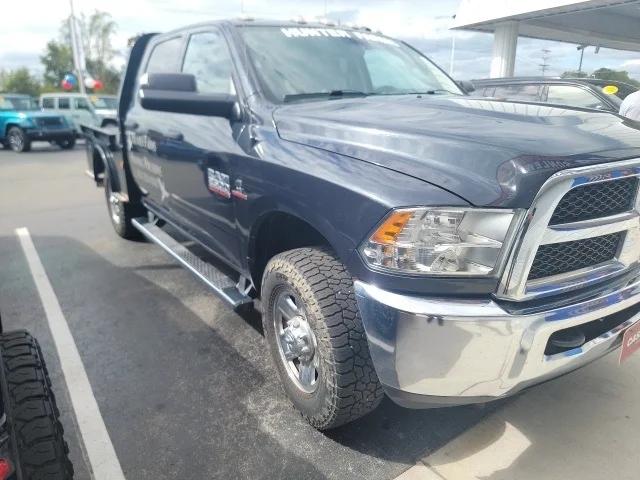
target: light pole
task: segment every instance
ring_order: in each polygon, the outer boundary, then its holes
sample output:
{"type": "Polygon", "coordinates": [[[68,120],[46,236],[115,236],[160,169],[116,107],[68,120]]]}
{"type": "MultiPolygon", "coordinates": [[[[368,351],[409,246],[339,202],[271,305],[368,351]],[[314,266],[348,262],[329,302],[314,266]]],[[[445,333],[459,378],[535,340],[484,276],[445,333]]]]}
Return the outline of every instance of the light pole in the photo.
{"type": "MultiPolygon", "coordinates": [[[[452,39],[450,57],[449,72],[448,72],[451,77],[453,77],[454,73],[455,48],[456,46],[456,32],[454,29],[452,32],[452,39]]],[[[454,21],[457,15],[453,15],[452,18],[454,21]]]]}
{"type": "Polygon", "coordinates": [[[581,45],[577,47],[577,50],[580,51],[580,57],[579,64],[578,73],[581,73],[582,71],[582,67],[584,52],[588,45],[581,45]]]}
{"type": "Polygon", "coordinates": [[[85,61],[80,38],[81,32],[78,32],[75,16],[73,0],[69,0],[71,13],[69,21],[70,23],[70,34],[74,65],[78,79],[79,90],[82,94],[86,94],[84,79],[85,61]]]}

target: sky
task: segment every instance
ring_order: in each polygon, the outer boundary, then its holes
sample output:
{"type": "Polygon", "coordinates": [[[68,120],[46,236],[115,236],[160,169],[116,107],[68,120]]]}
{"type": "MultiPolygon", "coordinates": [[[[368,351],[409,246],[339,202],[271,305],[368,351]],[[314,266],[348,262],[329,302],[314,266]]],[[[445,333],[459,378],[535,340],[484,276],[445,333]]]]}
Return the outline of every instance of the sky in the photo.
{"type": "MultiPolygon", "coordinates": [[[[126,40],[135,34],[152,31],[163,31],[211,19],[238,17],[243,14],[259,18],[289,19],[301,17],[309,19],[324,17],[337,21],[366,26],[390,36],[402,39],[418,48],[447,71],[450,67],[452,36],[457,36],[453,74],[457,80],[488,77],[493,35],[489,34],[449,30],[459,5],[460,0],[193,0],[74,0],[76,12],[90,13],[97,9],[110,13],[119,27],[113,45],[121,53],[115,61],[118,67],[126,61],[126,40]]],[[[0,69],[13,69],[24,66],[36,74],[43,73],[39,58],[43,52],[47,41],[57,37],[60,24],[69,15],[69,0],[24,0],[10,3],[3,8],[3,20],[0,32],[0,69]]],[[[579,55],[575,45],[524,38],[519,38],[515,71],[515,75],[539,75],[543,47],[550,50],[547,75],[558,75],[567,70],[577,70],[579,55]]],[[[597,55],[590,46],[584,54],[583,70],[589,72],[601,67],[628,71],[632,77],[640,80],[640,53],[617,51],[602,48],[597,55]]]]}

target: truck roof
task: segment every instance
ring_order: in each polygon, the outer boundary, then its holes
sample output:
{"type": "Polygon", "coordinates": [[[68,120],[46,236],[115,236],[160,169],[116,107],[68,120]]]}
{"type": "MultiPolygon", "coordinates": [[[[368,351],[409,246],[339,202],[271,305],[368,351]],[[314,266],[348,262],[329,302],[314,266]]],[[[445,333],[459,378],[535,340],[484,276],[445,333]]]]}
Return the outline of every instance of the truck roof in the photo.
{"type": "Polygon", "coordinates": [[[328,21],[287,20],[254,19],[246,17],[248,18],[241,18],[218,20],[207,21],[182,27],[168,32],[163,32],[162,35],[195,28],[216,25],[226,25],[234,27],[247,26],[289,27],[327,28],[339,28],[344,30],[363,31],[380,34],[380,32],[374,32],[369,27],[340,24],[328,21]]]}

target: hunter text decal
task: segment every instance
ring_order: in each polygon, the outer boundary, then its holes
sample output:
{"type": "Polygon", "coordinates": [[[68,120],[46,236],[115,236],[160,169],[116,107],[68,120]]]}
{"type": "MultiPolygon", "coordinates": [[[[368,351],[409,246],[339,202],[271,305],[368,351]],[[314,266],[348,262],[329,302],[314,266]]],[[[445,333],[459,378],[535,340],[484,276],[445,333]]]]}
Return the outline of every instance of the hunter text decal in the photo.
{"type": "Polygon", "coordinates": [[[398,45],[395,41],[385,37],[365,32],[361,32],[341,29],[327,28],[297,27],[290,27],[288,28],[281,28],[281,32],[288,38],[301,38],[320,37],[343,38],[353,38],[372,42],[376,42],[391,45],[398,45]]]}

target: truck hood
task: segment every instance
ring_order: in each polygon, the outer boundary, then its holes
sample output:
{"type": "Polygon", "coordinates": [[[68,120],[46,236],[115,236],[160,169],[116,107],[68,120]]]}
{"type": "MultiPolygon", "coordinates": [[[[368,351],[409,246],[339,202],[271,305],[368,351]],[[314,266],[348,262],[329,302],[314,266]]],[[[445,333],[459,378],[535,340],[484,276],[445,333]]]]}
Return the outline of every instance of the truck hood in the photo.
{"type": "Polygon", "coordinates": [[[527,208],[546,179],[558,170],[640,156],[640,124],[609,113],[467,97],[424,96],[380,96],[299,103],[279,107],[274,112],[274,122],[281,138],[376,164],[423,180],[452,192],[474,205],[527,208]]]}

